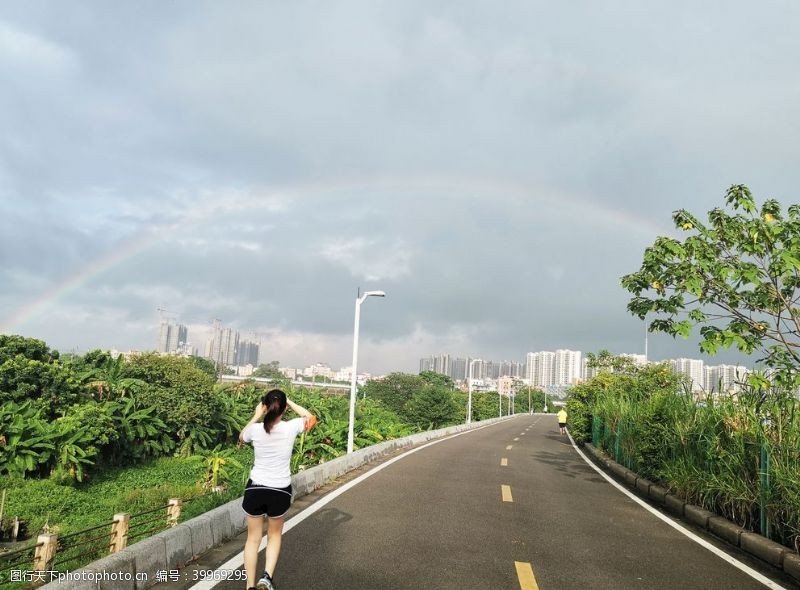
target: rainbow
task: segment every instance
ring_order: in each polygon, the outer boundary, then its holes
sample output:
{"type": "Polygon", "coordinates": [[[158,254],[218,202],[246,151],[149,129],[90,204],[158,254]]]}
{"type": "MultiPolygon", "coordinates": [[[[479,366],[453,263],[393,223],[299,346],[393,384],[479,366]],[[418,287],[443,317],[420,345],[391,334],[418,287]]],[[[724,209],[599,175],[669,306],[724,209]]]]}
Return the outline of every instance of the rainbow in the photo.
{"type": "Polygon", "coordinates": [[[193,204],[191,212],[172,223],[162,225],[122,241],[110,251],[96,258],[71,275],[45,290],[33,300],[22,305],[0,320],[0,333],[11,333],[45,311],[55,303],[102,274],[139,255],[158,242],[160,237],[171,230],[207,219],[215,215],[243,210],[264,209],[280,210],[283,202],[323,196],[333,193],[363,189],[405,190],[434,189],[471,196],[458,198],[480,198],[493,197],[506,202],[511,198],[522,203],[532,199],[555,207],[572,206],[597,223],[607,226],[620,226],[649,238],[659,235],[670,235],[672,230],[631,212],[610,208],[577,196],[537,189],[527,186],[494,179],[438,176],[430,177],[398,177],[382,176],[351,179],[334,179],[324,182],[272,187],[252,192],[235,191],[231,194],[204,192],[200,207],[193,204]]]}

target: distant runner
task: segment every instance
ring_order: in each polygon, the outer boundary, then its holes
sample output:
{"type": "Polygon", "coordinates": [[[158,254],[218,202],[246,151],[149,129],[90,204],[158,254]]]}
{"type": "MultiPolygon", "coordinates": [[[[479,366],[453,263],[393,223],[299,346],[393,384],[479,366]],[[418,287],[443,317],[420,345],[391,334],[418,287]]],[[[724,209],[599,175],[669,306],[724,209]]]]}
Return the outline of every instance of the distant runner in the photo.
{"type": "Polygon", "coordinates": [[[245,491],[242,506],[247,515],[248,534],[244,551],[244,564],[247,576],[247,589],[256,588],[260,590],[275,590],[273,578],[280,551],[284,517],[291,504],[292,498],[290,463],[294,442],[297,435],[311,430],[318,420],[306,409],[290,401],[282,390],[273,389],[266,394],[256,408],[252,418],[239,435],[239,440],[244,443],[253,442],[255,459],[245,491]],[[256,583],[257,553],[264,531],[264,518],[268,518],[265,570],[256,583]],[[300,417],[289,421],[282,421],[287,405],[300,417]],[[263,424],[258,423],[263,417],[263,424]]]}
{"type": "Polygon", "coordinates": [[[566,425],[568,416],[566,410],[562,408],[557,415],[560,431],[562,435],[566,434],[566,425]]]}

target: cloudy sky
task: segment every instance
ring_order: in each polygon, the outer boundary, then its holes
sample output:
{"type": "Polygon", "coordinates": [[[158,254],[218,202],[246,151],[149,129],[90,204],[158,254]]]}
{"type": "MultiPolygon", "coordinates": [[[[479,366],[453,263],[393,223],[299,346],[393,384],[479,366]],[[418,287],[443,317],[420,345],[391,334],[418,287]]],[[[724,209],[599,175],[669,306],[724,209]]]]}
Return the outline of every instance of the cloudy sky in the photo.
{"type": "MultiPolygon", "coordinates": [[[[160,306],[190,325],[190,337],[199,347],[213,318],[263,339],[263,359],[296,366],[314,362],[349,365],[356,289],[384,289],[388,298],[368,300],[362,308],[360,370],[417,370],[419,357],[443,352],[521,361],[528,351],[562,348],[643,352],[643,324],[628,314],[620,276],[638,269],[644,247],[671,231],[670,212],[683,207],[700,214],[722,204],[727,186],[745,182],[758,197],[796,203],[800,152],[800,6],[792,0],[759,2],[519,1],[204,2],[4,2],[0,8],[0,331],[39,337],[58,349],[154,347],[160,306]]],[[[700,356],[695,342],[651,337],[651,357],[700,356]]]]}

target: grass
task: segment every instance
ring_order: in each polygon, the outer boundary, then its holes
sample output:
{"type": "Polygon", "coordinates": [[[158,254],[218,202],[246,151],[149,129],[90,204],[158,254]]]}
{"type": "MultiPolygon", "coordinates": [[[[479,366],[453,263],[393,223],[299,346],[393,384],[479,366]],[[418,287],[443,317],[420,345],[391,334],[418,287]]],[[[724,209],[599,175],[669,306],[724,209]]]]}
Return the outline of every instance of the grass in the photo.
{"type": "Polygon", "coordinates": [[[620,462],[648,477],[659,481],[686,500],[722,515],[748,529],[765,535],[798,551],[800,544],[800,402],[791,396],[771,395],[763,403],[759,397],[745,392],[738,397],[719,397],[698,405],[691,396],[678,390],[656,392],[608,387],[606,382],[606,388],[595,391],[590,413],[603,422],[594,429],[598,443],[620,462]],[[766,517],[768,530],[761,527],[762,509],[766,517]],[[769,463],[762,465],[762,451],[769,463]]]}

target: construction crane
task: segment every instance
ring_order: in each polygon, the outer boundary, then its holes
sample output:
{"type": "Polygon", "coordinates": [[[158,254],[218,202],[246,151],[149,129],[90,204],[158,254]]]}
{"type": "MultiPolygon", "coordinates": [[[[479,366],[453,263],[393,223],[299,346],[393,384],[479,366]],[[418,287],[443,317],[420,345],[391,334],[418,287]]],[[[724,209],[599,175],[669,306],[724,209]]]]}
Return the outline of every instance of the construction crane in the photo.
{"type": "Polygon", "coordinates": [[[161,307],[158,307],[157,310],[159,312],[160,320],[163,322],[170,319],[174,319],[177,317],[177,313],[173,312],[161,307]]]}

